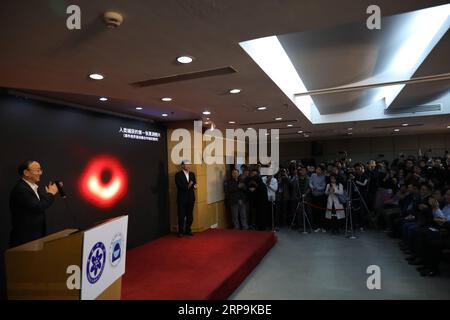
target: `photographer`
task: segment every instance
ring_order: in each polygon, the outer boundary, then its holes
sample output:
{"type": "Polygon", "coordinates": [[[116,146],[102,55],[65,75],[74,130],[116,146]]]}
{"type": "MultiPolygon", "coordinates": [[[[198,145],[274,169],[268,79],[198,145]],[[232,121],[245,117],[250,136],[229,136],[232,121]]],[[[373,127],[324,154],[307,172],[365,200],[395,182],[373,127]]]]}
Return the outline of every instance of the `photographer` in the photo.
{"type": "Polygon", "coordinates": [[[246,207],[246,186],[244,182],[239,180],[239,173],[237,169],[233,169],[231,173],[231,178],[225,182],[225,189],[226,199],[228,200],[234,229],[240,229],[247,230],[248,228],[247,216],[246,207]]]}
{"type": "Polygon", "coordinates": [[[367,203],[367,197],[368,179],[363,169],[362,165],[358,163],[354,167],[354,172],[349,172],[349,178],[352,182],[351,184],[354,209],[355,218],[356,224],[362,232],[367,227],[368,223],[368,213],[365,209],[364,203],[367,203]]]}
{"type": "Polygon", "coordinates": [[[287,174],[286,169],[282,168],[280,172],[278,179],[278,183],[277,198],[278,202],[276,219],[275,224],[277,230],[281,226],[286,226],[289,213],[290,204],[291,198],[291,182],[287,174]]]}
{"type": "Polygon", "coordinates": [[[265,185],[267,190],[267,208],[270,210],[271,214],[271,218],[272,219],[268,219],[268,216],[266,216],[262,217],[260,225],[263,230],[267,229],[269,225],[269,220],[274,224],[275,222],[274,212],[275,208],[274,207],[276,199],[276,193],[278,189],[278,183],[276,178],[275,178],[271,175],[267,176],[262,177],[262,181],[265,185]]]}
{"type": "Polygon", "coordinates": [[[269,207],[268,206],[268,195],[267,188],[265,184],[262,180],[259,173],[258,169],[254,168],[251,172],[251,174],[247,184],[248,190],[249,207],[250,207],[249,221],[251,225],[250,228],[262,230],[265,229],[266,225],[269,207]]]}
{"type": "Polygon", "coordinates": [[[376,194],[379,184],[379,175],[380,171],[384,171],[384,167],[381,162],[377,164],[374,160],[370,160],[367,165],[367,169],[366,174],[368,179],[367,194],[367,205],[369,209],[369,210],[373,211],[374,209],[375,204],[376,194]]]}
{"type": "Polygon", "coordinates": [[[311,191],[312,196],[311,201],[313,205],[312,212],[313,210],[313,218],[315,226],[315,232],[320,232],[318,231],[326,232],[324,222],[324,212],[322,208],[324,208],[326,200],[325,190],[326,188],[326,179],[324,173],[324,166],[318,166],[315,173],[311,175],[309,184],[311,191]]]}
{"type": "Polygon", "coordinates": [[[337,182],[342,183],[342,185],[345,185],[347,181],[347,177],[342,167],[342,165],[338,160],[333,167],[331,171],[331,173],[335,174],[336,176],[337,182]]]}

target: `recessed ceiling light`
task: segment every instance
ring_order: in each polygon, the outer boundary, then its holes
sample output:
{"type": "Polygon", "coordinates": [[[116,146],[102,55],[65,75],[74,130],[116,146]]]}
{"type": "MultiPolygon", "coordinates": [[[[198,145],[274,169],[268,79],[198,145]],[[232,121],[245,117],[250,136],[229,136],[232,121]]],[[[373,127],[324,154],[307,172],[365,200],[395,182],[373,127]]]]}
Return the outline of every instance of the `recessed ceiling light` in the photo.
{"type": "Polygon", "coordinates": [[[351,135],[352,135],[352,132],[349,132],[346,134],[351,135]]]}
{"type": "Polygon", "coordinates": [[[282,120],[282,117],[279,117],[275,118],[276,121],[278,121],[282,120]]]}
{"type": "Polygon", "coordinates": [[[233,121],[229,121],[228,123],[231,124],[235,124],[237,122],[233,121]]]}
{"type": "Polygon", "coordinates": [[[164,97],[160,99],[164,102],[169,102],[173,100],[172,98],[168,97],[164,97]]]}
{"type": "Polygon", "coordinates": [[[353,130],[353,128],[349,127],[351,128],[346,129],[349,131],[353,130]]]}
{"type": "Polygon", "coordinates": [[[203,111],[203,114],[205,115],[209,115],[212,113],[209,111],[203,111]]]}
{"type": "Polygon", "coordinates": [[[301,130],[297,132],[300,134],[302,134],[304,132],[301,130]]]}
{"type": "Polygon", "coordinates": [[[229,92],[229,93],[234,94],[240,93],[241,91],[241,89],[231,89],[229,92]]]}
{"type": "Polygon", "coordinates": [[[166,113],[162,113],[162,117],[167,117],[169,115],[166,113]]]}
{"type": "Polygon", "coordinates": [[[257,110],[262,111],[262,110],[266,110],[268,108],[264,106],[260,106],[262,107],[258,107],[257,110]]]}
{"type": "Polygon", "coordinates": [[[136,107],[136,110],[142,110],[144,108],[140,107],[136,107]]]}
{"type": "Polygon", "coordinates": [[[287,124],[287,127],[293,127],[293,124],[287,124]]]}
{"type": "Polygon", "coordinates": [[[394,132],[399,132],[401,130],[397,128],[398,129],[394,129],[394,132]]]}
{"type": "Polygon", "coordinates": [[[402,126],[405,127],[409,125],[408,123],[403,123],[402,126]]]}
{"type": "Polygon", "coordinates": [[[104,79],[104,76],[100,74],[96,73],[92,73],[94,74],[91,74],[90,73],[89,78],[95,80],[100,80],[104,79]]]}
{"type": "Polygon", "coordinates": [[[448,125],[447,128],[450,129],[450,125],[448,125]]]}
{"type": "Polygon", "coordinates": [[[109,99],[105,97],[100,97],[99,100],[102,101],[106,101],[109,99]]]}
{"type": "Polygon", "coordinates": [[[307,138],[310,136],[307,134],[305,134],[304,137],[307,138]]]}
{"type": "Polygon", "coordinates": [[[177,58],[177,60],[179,63],[186,64],[191,63],[193,61],[193,57],[189,56],[181,56],[177,58]]]}

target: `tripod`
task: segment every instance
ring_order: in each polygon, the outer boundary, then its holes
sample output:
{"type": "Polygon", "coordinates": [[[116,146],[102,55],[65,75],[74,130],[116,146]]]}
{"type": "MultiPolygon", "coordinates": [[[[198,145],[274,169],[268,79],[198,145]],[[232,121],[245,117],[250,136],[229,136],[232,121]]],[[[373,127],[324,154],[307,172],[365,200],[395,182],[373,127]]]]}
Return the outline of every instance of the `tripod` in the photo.
{"type": "Polygon", "coordinates": [[[345,219],[345,237],[347,237],[351,239],[356,239],[356,237],[354,234],[353,222],[352,215],[352,180],[348,178],[347,185],[347,201],[345,210],[346,214],[345,219]],[[350,224],[350,236],[348,228],[350,224]]]}
{"type": "Polygon", "coordinates": [[[358,188],[353,180],[354,179],[348,179],[347,184],[347,198],[348,196],[346,207],[346,213],[345,232],[345,236],[351,239],[355,239],[357,238],[354,233],[353,221],[352,214],[353,207],[352,206],[352,191],[353,187],[354,189],[357,193],[361,202],[366,210],[366,212],[369,212],[368,208],[358,188]],[[348,227],[350,224],[350,231],[349,233],[348,227]]]}
{"type": "Polygon", "coordinates": [[[272,232],[276,232],[278,231],[275,226],[275,215],[274,211],[275,203],[275,199],[273,198],[269,198],[269,200],[271,204],[271,210],[272,226],[272,232]]]}
{"type": "Polygon", "coordinates": [[[308,233],[306,229],[306,224],[307,222],[311,233],[312,231],[312,227],[310,221],[310,220],[306,211],[305,195],[304,194],[300,194],[301,201],[298,201],[297,206],[294,213],[294,216],[291,223],[291,229],[292,229],[296,220],[298,220],[297,217],[297,213],[300,206],[301,206],[303,223],[303,234],[308,234],[308,233]]]}

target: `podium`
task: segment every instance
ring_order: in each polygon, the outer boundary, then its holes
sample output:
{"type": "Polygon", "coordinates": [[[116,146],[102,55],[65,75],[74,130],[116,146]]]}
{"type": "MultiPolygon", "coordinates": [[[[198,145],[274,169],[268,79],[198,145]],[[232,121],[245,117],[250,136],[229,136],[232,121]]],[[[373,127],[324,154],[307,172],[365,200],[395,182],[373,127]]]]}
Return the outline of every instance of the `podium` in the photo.
{"type": "Polygon", "coordinates": [[[128,216],[121,216],[98,224],[92,228],[85,231],[74,229],[66,229],[61,231],[8,250],[5,252],[7,289],[8,299],[33,300],[115,300],[121,298],[121,280],[125,270],[126,247],[128,216]]]}

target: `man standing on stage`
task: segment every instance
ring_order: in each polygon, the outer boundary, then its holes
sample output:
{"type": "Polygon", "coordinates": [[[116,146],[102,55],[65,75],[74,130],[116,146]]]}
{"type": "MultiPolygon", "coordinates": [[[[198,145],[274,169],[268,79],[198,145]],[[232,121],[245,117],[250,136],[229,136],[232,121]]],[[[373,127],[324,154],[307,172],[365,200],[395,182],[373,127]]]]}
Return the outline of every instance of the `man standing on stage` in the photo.
{"type": "Polygon", "coordinates": [[[55,183],[49,183],[45,188],[45,192],[39,188],[38,184],[42,174],[42,170],[40,165],[37,161],[29,160],[19,165],[18,172],[21,178],[10,193],[10,210],[12,214],[12,228],[10,242],[11,248],[45,236],[46,234],[46,227],[45,210],[51,206],[53,202],[58,189],[55,183]]]}
{"type": "Polygon", "coordinates": [[[190,171],[190,162],[186,160],[182,162],[182,170],[176,173],[175,177],[175,181],[177,189],[177,198],[178,220],[178,236],[181,237],[184,235],[192,236],[191,226],[193,221],[193,211],[195,200],[195,195],[194,191],[197,187],[196,178],[194,173],[190,171]]]}

